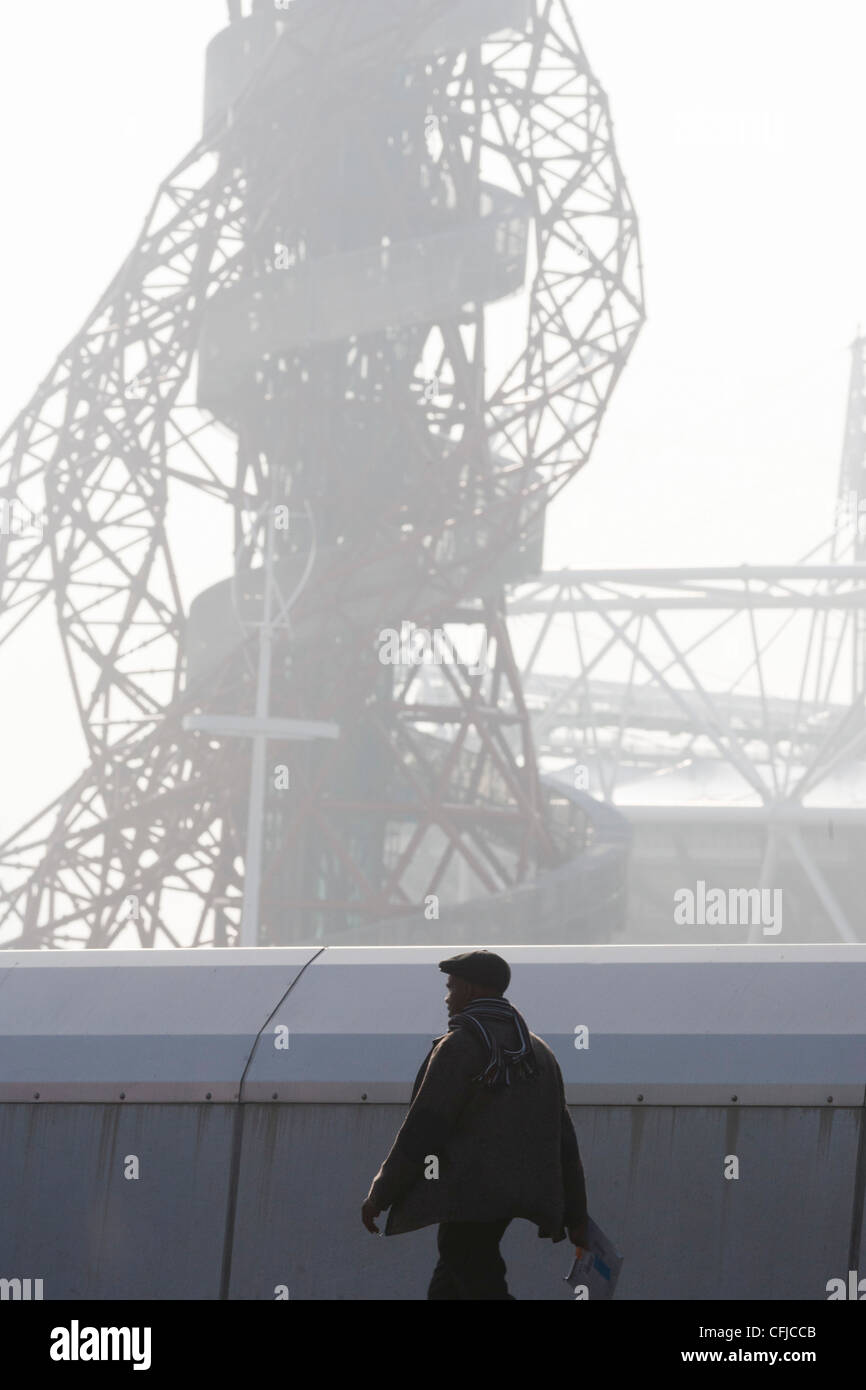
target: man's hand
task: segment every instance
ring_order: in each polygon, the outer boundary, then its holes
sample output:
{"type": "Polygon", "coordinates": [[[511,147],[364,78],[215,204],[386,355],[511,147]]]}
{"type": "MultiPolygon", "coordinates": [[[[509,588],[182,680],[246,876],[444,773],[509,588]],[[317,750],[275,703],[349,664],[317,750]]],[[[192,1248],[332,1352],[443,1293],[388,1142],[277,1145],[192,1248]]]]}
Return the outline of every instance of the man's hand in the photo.
{"type": "Polygon", "coordinates": [[[368,1197],[363,1203],[361,1211],[362,1221],[367,1230],[372,1233],[379,1234],[379,1230],[375,1223],[375,1218],[380,1215],[380,1210],[368,1197]]]}
{"type": "Polygon", "coordinates": [[[568,1236],[570,1241],[579,1249],[585,1249],[587,1240],[587,1225],[585,1221],[579,1226],[568,1229],[568,1236]]]}

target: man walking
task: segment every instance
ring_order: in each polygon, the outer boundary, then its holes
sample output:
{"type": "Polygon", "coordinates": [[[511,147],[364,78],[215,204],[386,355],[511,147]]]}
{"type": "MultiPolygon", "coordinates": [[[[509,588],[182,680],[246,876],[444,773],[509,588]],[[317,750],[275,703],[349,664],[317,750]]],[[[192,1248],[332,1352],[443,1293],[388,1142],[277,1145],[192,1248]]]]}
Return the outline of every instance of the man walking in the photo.
{"type": "Polygon", "coordinates": [[[409,1111],[363,1205],[362,1219],[367,1229],[378,1234],[375,1218],[389,1207],[385,1235],[409,1232],[437,1222],[439,1259],[428,1290],[428,1299],[510,1300],[499,1243],[512,1218],[525,1218],[538,1226],[538,1235],[558,1243],[568,1235],[577,1247],[585,1243],[587,1211],[584,1175],[576,1136],[566,1105],[561,1071],[552,1050],[528,1029],[522,1017],[504,996],[512,975],[506,960],[491,951],[477,949],[439,963],[447,975],[449,1031],[436,1039],[415,1080],[409,1111]]]}

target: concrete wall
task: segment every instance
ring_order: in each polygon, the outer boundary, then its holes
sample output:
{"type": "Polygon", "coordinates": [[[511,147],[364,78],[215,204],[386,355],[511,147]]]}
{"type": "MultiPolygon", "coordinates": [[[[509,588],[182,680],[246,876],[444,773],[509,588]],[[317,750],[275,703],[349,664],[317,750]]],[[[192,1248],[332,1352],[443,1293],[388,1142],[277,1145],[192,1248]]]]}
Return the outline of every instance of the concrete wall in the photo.
{"type": "MultiPolygon", "coordinates": [[[[272,1298],[282,1285],[293,1299],[423,1299],[435,1259],[435,1228],[383,1240],[361,1227],[359,1207],[404,1115],[416,1069],[446,1022],[440,947],[150,952],[7,953],[0,963],[0,1278],[42,1278],[45,1298],[272,1298]],[[124,1177],[134,1156],[141,1176],[124,1177]]],[[[826,1282],[856,1266],[866,1277],[864,1225],[866,1033],[866,947],[757,946],[750,948],[521,947],[504,950],[514,969],[509,997],[558,1055],[586,1168],[591,1215],[616,1239],[626,1257],[618,1297],[631,1298],[824,1299],[826,1282]],[[725,1155],[739,1157],[740,1179],[724,1179],[725,1155]],[[574,1048],[574,1029],[589,1026],[589,1049],[574,1048]]],[[[517,1298],[565,1299],[569,1247],[540,1240],[528,1222],[515,1221],[502,1243],[517,1298]]]]}

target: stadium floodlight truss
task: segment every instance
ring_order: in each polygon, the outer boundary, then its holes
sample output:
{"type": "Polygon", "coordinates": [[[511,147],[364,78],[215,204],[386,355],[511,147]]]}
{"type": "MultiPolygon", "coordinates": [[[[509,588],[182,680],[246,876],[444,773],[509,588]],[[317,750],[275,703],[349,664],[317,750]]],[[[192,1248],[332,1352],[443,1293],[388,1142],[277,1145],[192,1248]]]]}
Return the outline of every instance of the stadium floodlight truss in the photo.
{"type": "Polygon", "coordinates": [[[866,602],[866,563],[690,570],[550,572],[515,591],[508,609],[513,620],[533,621],[531,637],[525,632],[526,659],[521,663],[525,693],[536,714],[534,725],[539,752],[553,758],[572,754],[593,766],[594,789],[612,802],[623,787],[646,774],[668,774],[699,756],[727,763],[738,784],[732,804],[799,804],[850,759],[866,752],[863,685],[854,660],[857,623],[866,602]],[[707,679],[706,670],[732,669],[729,652],[740,655],[736,673],[723,682],[707,679]],[[551,673],[550,666],[577,672],[570,676],[551,673]],[[797,676],[796,691],[790,679],[793,660],[797,676]]]}
{"type": "Polygon", "coordinates": [[[676,821],[695,828],[702,813],[712,821],[709,837],[723,824],[755,828],[763,842],[760,883],[771,883],[783,849],[805,874],[832,937],[861,940],[805,832],[836,820],[840,832],[866,826],[866,799],[855,794],[866,766],[866,712],[862,636],[866,596],[866,562],[835,563],[683,570],[566,571],[548,574],[513,591],[509,611],[540,760],[543,767],[579,767],[587,790],[645,824],[666,824],[674,841],[676,821]]]}
{"type": "Polygon", "coordinates": [[[866,817],[866,339],[859,332],[853,343],[837,501],[831,531],[796,565],[698,569],[597,570],[550,572],[510,591],[509,616],[541,767],[574,775],[579,785],[649,829],[642,868],[633,863],[632,892],[644,926],[657,908],[655,931],[670,933],[670,882],[686,883],[706,870],[753,873],[763,886],[785,877],[803,937],[861,941],[862,866],[866,817]]]}
{"type": "Polygon", "coordinates": [[[322,940],[412,911],[507,892],[562,864],[572,850],[553,830],[506,622],[504,586],[539,572],[545,508],[585,464],[644,317],[637,221],[616,155],[607,100],[587,62],[566,0],[299,0],[230,8],[231,23],[209,46],[204,137],[161,185],[139,240],[91,315],[0,443],[0,497],[13,520],[0,537],[0,641],[9,637],[50,597],[91,763],[77,781],[0,848],[0,943],[9,946],[195,945],[322,940]],[[223,510],[235,530],[223,580],[188,602],[183,581],[196,540],[194,504],[223,510]],[[437,633],[444,681],[432,706],[421,694],[418,640],[437,633]],[[401,633],[399,649],[386,660],[383,633],[401,633]],[[186,490],[180,540],[172,510],[186,490]]]}

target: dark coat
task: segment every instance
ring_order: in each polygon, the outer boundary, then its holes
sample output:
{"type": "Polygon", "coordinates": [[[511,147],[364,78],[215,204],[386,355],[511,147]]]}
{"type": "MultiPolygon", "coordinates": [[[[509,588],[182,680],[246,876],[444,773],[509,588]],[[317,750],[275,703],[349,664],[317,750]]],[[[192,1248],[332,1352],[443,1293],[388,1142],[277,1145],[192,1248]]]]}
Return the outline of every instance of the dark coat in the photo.
{"type": "MultiPolygon", "coordinates": [[[[458,1027],[436,1039],[416,1077],[410,1107],[389,1154],[371,1185],[369,1198],[380,1211],[390,1207],[384,1234],[404,1233],[438,1222],[524,1218],[538,1225],[538,1235],[559,1242],[587,1216],[585,1182],[576,1136],[566,1105],[561,1071],[552,1050],[536,1035],[530,1034],[540,1074],[534,1079],[517,1078],[491,1089],[474,1080],[486,1062],[487,1049],[472,1029],[458,1027]],[[430,1155],[439,1158],[439,1178],[424,1176],[430,1155]]],[[[484,1021],[508,1049],[518,1046],[517,1031],[509,1020],[484,1021]]]]}

